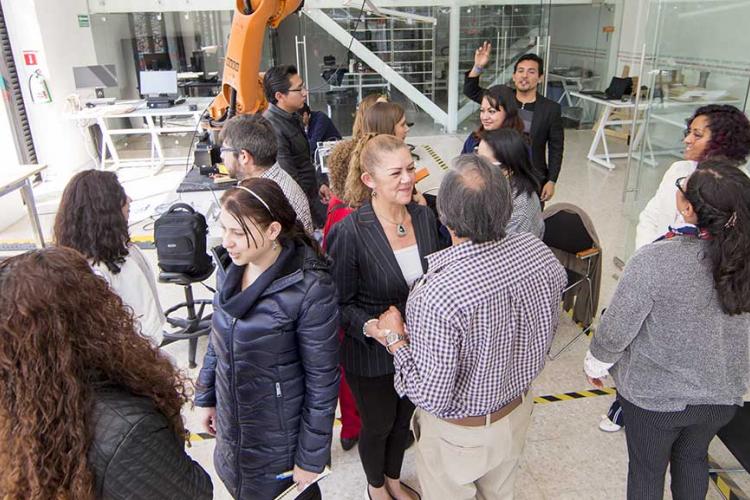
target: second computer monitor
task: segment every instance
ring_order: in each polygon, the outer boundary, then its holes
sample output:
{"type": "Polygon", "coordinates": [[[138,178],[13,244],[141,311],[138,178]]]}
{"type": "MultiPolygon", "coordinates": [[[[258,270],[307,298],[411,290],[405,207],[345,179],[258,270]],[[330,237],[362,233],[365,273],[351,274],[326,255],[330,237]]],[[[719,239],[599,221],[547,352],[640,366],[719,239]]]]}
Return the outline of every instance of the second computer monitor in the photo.
{"type": "Polygon", "coordinates": [[[177,71],[140,71],[140,93],[144,96],[157,96],[161,95],[172,96],[178,96],[177,71]]]}

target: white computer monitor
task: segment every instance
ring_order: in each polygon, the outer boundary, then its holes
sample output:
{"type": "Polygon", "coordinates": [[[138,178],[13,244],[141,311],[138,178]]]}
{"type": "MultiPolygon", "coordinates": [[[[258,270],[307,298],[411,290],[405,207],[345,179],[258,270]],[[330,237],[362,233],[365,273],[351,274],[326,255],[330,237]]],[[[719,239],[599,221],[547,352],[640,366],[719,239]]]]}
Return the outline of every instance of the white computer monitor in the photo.
{"type": "Polygon", "coordinates": [[[178,96],[177,71],[140,71],[140,93],[144,96],[160,96],[158,95],[174,96],[178,96]]]}

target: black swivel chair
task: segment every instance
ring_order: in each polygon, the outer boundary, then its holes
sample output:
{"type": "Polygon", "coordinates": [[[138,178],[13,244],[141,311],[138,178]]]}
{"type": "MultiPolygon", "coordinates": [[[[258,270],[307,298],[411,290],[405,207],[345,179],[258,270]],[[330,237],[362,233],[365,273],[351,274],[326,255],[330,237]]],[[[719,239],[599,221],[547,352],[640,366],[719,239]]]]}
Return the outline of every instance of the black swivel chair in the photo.
{"type": "Polygon", "coordinates": [[[212,299],[195,299],[193,295],[192,284],[205,281],[212,275],[216,266],[212,263],[210,268],[200,275],[192,275],[169,272],[160,272],[158,279],[160,283],[168,283],[183,286],[186,300],[177,304],[164,311],[168,324],[179,329],[173,332],[164,332],[162,346],[181,340],[189,340],[189,367],[193,369],[197,366],[195,362],[198,338],[209,334],[211,329],[212,313],[204,314],[206,306],[212,304],[212,299]],[[183,317],[178,317],[174,314],[182,308],[186,309],[187,315],[183,317]]]}
{"type": "Polygon", "coordinates": [[[566,310],[574,309],[573,319],[583,325],[582,331],[554,355],[550,355],[550,359],[555,359],[574,342],[591,330],[597,306],[601,258],[601,250],[598,246],[596,234],[589,231],[592,226],[588,217],[580,208],[567,204],[556,204],[547,207],[544,212],[545,229],[543,241],[556,255],[566,270],[568,281],[563,293],[563,305],[566,310]]]}

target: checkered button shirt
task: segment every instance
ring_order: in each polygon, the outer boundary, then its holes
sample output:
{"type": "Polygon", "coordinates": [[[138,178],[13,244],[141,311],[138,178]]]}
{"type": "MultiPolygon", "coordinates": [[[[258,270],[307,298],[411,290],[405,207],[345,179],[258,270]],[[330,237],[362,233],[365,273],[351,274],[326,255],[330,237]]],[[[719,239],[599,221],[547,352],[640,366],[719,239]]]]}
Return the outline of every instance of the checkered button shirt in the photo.
{"type": "Polygon", "coordinates": [[[478,244],[466,242],[428,256],[428,271],[414,286],[407,302],[406,317],[409,345],[395,351],[395,389],[402,396],[406,395],[415,405],[440,418],[458,418],[490,414],[514,399],[527,389],[541,370],[554,332],[558,324],[561,296],[567,280],[564,269],[548,248],[532,234],[508,234],[502,241],[478,244]]]}
{"type": "Polygon", "coordinates": [[[298,220],[302,223],[305,230],[308,234],[312,235],[313,231],[313,226],[308,198],[302,190],[298,183],[285,171],[281,168],[279,164],[275,163],[274,165],[263,173],[261,177],[275,181],[279,186],[297,215],[298,220]]]}

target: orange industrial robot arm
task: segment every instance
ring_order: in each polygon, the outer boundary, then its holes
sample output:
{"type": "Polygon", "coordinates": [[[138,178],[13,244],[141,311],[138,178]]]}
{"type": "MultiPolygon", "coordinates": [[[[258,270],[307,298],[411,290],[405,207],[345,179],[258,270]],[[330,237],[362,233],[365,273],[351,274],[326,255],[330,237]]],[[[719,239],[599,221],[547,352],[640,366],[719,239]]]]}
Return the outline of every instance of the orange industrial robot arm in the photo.
{"type": "Polygon", "coordinates": [[[301,8],[303,0],[236,0],[236,6],[224,64],[222,88],[209,108],[209,113],[213,121],[221,121],[234,115],[261,112],[267,107],[262,85],[262,80],[259,74],[263,43],[267,25],[276,28],[284,18],[301,8]]]}

